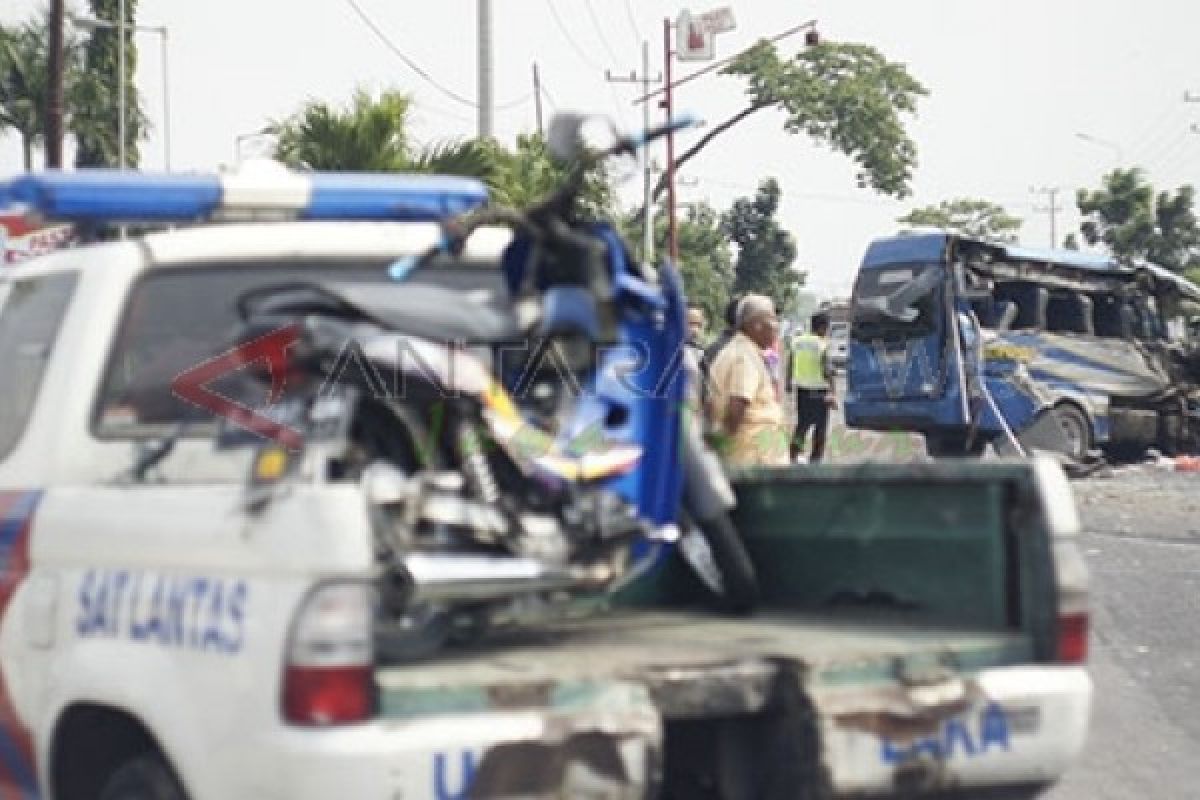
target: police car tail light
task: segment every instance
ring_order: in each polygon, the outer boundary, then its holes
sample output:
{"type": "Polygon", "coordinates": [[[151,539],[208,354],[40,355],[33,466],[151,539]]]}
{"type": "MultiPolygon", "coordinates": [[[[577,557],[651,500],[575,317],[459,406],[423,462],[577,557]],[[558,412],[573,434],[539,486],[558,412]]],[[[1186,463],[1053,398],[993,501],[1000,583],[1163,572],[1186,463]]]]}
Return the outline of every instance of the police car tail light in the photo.
{"type": "Polygon", "coordinates": [[[1065,664],[1083,664],[1087,661],[1088,642],[1089,616],[1087,612],[1076,612],[1072,613],[1060,613],[1057,622],[1058,626],[1057,641],[1057,662],[1065,664]]]}
{"type": "Polygon", "coordinates": [[[1089,578],[1087,566],[1076,542],[1081,526],[1073,495],[1064,472],[1058,463],[1044,456],[1038,456],[1033,459],[1033,470],[1041,498],[1046,525],[1051,541],[1055,588],[1057,593],[1057,614],[1055,622],[1054,657],[1056,662],[1064,664],[1081,664],[1086,663],[1090,622],[1089,605],[1089,578]]]}
{"type": "Polygon", "coordinates": [[[299,725],[320,726],[359,722],[372,717],[375,707],[372,631],[373,609],[373,593],[368,585],[344,583],[324,586],[311,593],[302,604],[293,623],[283,678],[283,715],[288,722],[299,725]]]}

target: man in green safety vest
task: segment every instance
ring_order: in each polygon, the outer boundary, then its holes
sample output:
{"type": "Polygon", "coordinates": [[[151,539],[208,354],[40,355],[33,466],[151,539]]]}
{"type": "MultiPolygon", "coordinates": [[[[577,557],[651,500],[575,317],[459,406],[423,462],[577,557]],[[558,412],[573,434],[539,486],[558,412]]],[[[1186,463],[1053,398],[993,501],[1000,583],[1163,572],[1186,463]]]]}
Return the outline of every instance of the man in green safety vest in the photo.
{"type": "Polygon", "coordinates": [[[790,445],[791,460],[795,461],[801,452],[810,428],[813,432],[809,463],[816,463],[822,460],[829,422],[829,411],[836,406],[834,374],[828,355],[828,339],[829,319],[826,314],[818,313],[810,318],[810,332],[796,335],[789,339],[786,386],[789,391],[795,390],[797,423],[790,445]]]}

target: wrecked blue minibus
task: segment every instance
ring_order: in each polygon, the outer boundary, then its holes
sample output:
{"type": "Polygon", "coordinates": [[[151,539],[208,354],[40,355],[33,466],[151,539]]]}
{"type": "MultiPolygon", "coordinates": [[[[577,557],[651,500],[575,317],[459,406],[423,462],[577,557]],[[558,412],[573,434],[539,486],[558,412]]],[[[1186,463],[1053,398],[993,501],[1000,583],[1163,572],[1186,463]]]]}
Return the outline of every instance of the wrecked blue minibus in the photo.
{"type": "Polygon", "coordinates": [[[852,295],[845,417],[849,427],[923,433],[931,456],[980,455],[990,443],[999,451],[1024,453],[1033,448],[1059,451],[1073,459],[1084,459],[1095,449],[1117,458],[1129,458],[1152,446],[1169,453],[1195,450],[1200,443],[1200,346],[1196,325],[1200,317],[1200,287],[1154,264],[1127,265],[1105,256],[1075,251],[1040,250],[976,240],[947,233],[921,233],[876,240],[868,247],[852,295]]]}

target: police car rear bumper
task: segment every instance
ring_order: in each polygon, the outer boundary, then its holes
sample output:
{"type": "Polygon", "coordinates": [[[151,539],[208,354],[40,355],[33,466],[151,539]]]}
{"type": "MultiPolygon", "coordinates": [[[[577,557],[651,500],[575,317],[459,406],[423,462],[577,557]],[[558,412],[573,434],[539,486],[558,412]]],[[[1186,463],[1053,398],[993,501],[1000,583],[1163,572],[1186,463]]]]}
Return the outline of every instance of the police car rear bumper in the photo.
{"type": "MultiPolygon", "coordinates": [[[[883,713],[870,722],[860,715],[850,723],[847,716],[821,713],[825,762],[837,797],[889,795],[902,790],[908,795],[957,788],[982,788],[1052,783],[1061,777],[1080,753],[1085,742],[1093,686],[1085,668],[1073,666],[1023,666],[984,670],[974,677],[975,697],[965,709],[944,718],[930,720],[923,730],[887,735],[883,730],[883,713]]],[[[836,698],[825,697],[825,704],[836,704],[836,698]]]]}
{"type": "Polygon", "coordinates": [[[246,796],[299,800],[339,798],[359,800],[436,800],[465,797],[468,785],[481,796],[612,797],[654,796],[654,767],[660,757],[661,731],[658,714],[648,705],[644,713],[590,711],[585,713],[526,711],[441,715],[410,720],[382,720],[363,725],[316,731],[289,729],[274,736],[272,745],[256,752],[257,775],[246,796]]]}

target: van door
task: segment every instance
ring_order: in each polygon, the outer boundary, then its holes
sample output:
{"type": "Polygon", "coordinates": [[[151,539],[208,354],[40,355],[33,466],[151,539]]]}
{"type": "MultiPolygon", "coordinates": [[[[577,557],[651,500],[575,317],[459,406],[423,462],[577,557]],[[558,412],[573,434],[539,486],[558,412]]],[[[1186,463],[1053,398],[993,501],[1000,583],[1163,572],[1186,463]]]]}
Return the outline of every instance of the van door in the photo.
{"type": "Polygon", "coordinates": [[[945,345],[947,325],[944,307],[947,286],[947,270],[938,264],[892,264],[863,268],[859,273],[851,303],[850,355],[848,369],[848,382],[859,398],[871,400],[933,399],[944,395],[947,386],[945,345]]]}

